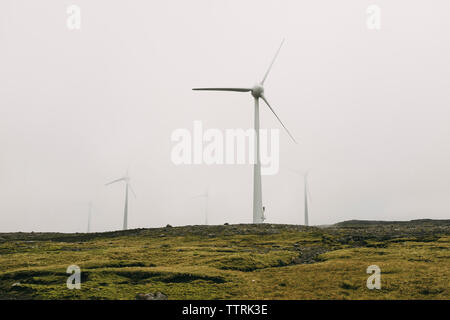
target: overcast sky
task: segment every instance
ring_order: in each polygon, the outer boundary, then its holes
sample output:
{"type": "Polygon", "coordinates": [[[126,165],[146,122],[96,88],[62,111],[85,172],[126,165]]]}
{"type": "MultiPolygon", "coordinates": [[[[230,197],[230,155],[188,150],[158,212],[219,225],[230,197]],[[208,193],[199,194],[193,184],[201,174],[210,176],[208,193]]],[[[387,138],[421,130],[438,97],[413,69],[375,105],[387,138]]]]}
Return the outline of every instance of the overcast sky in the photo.
{"type": "MultiPolygon", "coordinates": [[[[174,165],[170,159],[172,131],[181,128],[192,129],[194,120],[201,120],[205,128],[251,128],[253,124],[253,102],[249,93],[192,92],[191,88],[201,86],[251,86],[261,79],[282,39],[285,43],[265,85],[267,96],[281,118],[300,143],[295,145],[280,129],[280,172],[276,175],[263,177],[263,201],[269,223],[303,223],[303,179],[288,169],[303,171],[310,168],[310,224],[328,224],[350,219],[405,220],[423,218],[445,219],[450,217],[450,18],[450,3],[446,0],[395,0],[244,1],[207,0],[121,1],[1,0],[0,5],[0,231],[41,231],[86,232],[88,201],[93,201],[92,229],[96,231],[115,230],[122,227],[125,186],[120,184],[104,187],[105,183],[122,176],[129,166],[136,199],[131,197],[128,224],[130,228],[203,223],[203,200],[191,197],[203,193],[209,184],[210,224],[251,223],[253,171],[251,165],[174,165]],[[66,7],[76,3],[81,9],[81,30],[68,30],[66,7]],[[381,8],[381,30],[368,30],[366,8],[375,3],[381,8]]],[[[261,127],[282,129],[268,109],[261,106],[261,127]]]]}

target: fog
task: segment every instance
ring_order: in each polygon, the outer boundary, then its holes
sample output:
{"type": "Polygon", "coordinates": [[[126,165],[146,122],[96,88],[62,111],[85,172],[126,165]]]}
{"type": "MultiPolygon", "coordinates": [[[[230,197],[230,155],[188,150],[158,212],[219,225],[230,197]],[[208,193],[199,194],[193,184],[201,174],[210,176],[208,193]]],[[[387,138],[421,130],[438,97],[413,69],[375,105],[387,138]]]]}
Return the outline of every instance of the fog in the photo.
{"type": "Polygon", "coordinates": [[[209,224],[252,223],[252,165],[175,165],[171,160],[171,132],[182,127],[192,130],[194,120],[201,120],[206,129],[253,128],[253,103],[249,93],[194,92],[191,88],[209,86],[251,86],[261,80],[282,39],[285,43],[265,84],[267,97],[280,117],[299,143],[295,145],[266,106],[261,105],[261,128],[280,128],[280,169],[277,175],[262,176],[263,197],[268,223],[303,224],[303,178],[291,170],[310,171],[310,224],[317,225],[352,219],[405,220],[424,218],[449,219],[450,201],[450,59],[448,1],[402,0],[239,1],[209,0],[129,1],[1,0],[0,5],[0,232],[37,231],[86,232],[89,201],[93,203],[91,231],[117,230],[122,228],[125,185],[115,184],[105,187],[105,183],[123,176],[128,168],[136,198],[130,197],[128,221],[129,228],[203,224],[203,199],[191,198],[209,189],[209,224]],[[75,3],[81,8],[81,30],[70,30],[66,26],[68,6],[75,3]],[[381,30],[368,30],[366,8],[375,3],[381,8],[381,30]]]}

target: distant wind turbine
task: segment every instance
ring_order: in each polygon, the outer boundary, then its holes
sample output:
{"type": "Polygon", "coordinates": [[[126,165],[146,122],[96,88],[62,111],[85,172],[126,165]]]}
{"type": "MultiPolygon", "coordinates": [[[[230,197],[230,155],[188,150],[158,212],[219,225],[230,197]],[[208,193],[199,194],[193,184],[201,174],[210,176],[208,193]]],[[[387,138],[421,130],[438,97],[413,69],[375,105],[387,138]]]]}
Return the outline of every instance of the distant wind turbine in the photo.
{"type": "Polygon", "coordinates": [[[310,197],[309,186],[308,182],[309,170],[302,174],[299,172],[295,170],[289,169],[291,171],[301,176],[303,176],[304,180],[304,224],[305,226],[309,226],[309,203],[310,197]]]}
{"type": "Polygon", "coordinates": [[[309,226],[309,211],[308,200],[309,196],[308,179],[309,172],[306,172],[304,175],[304,216],[304,220],[305,226],[309,226]]]}
{"type": "Polygon", "coordinates": [[[127,170],[127,173],[123,177],[112,181],[106,184],[105,186],[107,186],[114,183],[124,181],[126,185],[125,198],[124,215],[123,226],[123,230],[127,230],[128,210],[128,190],[129,190],[133,193],[134,197],[136,197],[135,193],[131,186],[130,182],[130,178],[127,170]]]}
{"type": "Polygon", "coordinates": [[[91,231],[91,224],[92,208],[92,202],[89,202],[89,205],[88,218],[87,233],[90,233],[91,231]]]}
{"type": "Polygon", "coordinates": [[[261,98],[269,108],[295,143],[297,143],[289,131],[272,108],[264,94],[264,83],[267,78],[272,67],[279,53],[284,41],[283,40],[272,61],[262,80],[251,88],[195,88],[192,90],[216,91],[250,92],[254,99],[254,128],[256,135],[255,144],[256,148],[256,161],[254,165],[253,197],[253,223],[263,223],[264,219],[264,215],[262,203],[261,169],[260,156],[260,133],[259,131],[260,127],[259,114],[259,99],[261,98]]]}
{"type": "Polygon", "coordinates": [[[208,225],[208,212],[209,194],[209,188],[207,188],[205,193],[192,197],[195,198],[204,198],[205,200],[204,209],[205,225],[208,225]]]}

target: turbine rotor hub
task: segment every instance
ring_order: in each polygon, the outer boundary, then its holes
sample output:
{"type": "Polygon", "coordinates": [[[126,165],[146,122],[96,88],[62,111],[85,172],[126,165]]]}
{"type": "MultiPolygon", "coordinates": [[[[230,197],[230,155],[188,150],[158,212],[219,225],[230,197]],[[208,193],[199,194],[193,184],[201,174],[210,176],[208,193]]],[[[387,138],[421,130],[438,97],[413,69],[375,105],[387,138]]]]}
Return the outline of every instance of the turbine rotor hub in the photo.
{"type": "Polygon", "coordinates": [[[257,84],[252,88],[251,93],[254,98],[260,98],[264,93],[264,88],[261,84],[257,84]]]}

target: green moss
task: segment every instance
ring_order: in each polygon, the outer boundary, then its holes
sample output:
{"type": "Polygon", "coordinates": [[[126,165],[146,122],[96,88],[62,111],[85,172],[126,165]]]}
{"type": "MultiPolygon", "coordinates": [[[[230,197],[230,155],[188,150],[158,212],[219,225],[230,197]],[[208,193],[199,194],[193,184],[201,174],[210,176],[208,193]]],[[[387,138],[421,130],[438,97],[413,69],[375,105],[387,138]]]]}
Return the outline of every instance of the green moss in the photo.
{"type": "Polygon", "coordinates": [[[448,228],[428,222],[425,227],[418,224],[392,227],[384,224],[365,226],[354,225],[322,229],[283,225],[259,225],[197,226],[133,230],[94,234],[1,234],[0,247],[0,299],[134,299],[137,293],[161,291],[168,295],[169,299],[414,299],[449,299],[450,277],[450,233],[448,228]],[[366,289],[367,267],[373,264],[379,265],[382,273],[382,290],[370,290],[366,289]],[[66,270],[69,265],[78,265],[82,272],[81,290],[69,290],[66,285],[67,277],[66,270]]]}

